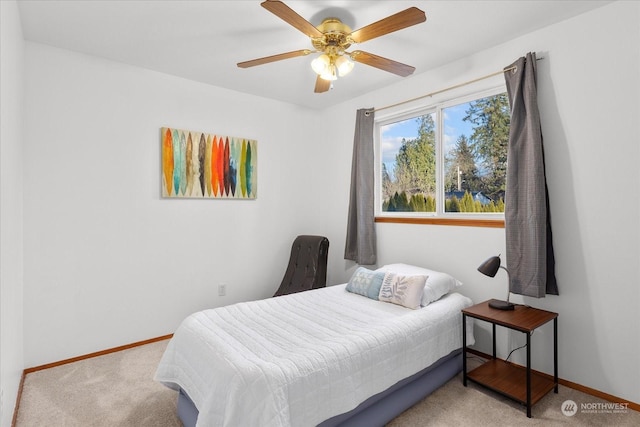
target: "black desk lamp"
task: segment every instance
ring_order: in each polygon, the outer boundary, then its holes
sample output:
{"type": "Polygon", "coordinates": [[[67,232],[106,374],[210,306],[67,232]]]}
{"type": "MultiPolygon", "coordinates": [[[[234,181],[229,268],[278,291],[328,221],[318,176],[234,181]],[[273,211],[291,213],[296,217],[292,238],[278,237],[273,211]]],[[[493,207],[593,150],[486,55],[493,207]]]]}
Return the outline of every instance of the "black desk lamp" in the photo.
{"type": "Polygon", "coordinates": [[[500,268],[504,269],[506,271],[508,278],[508,293],[506,301],[492,299],[489,303],[489,306],[495,309],[506,310],[514,310],[514,304],[509,302],[510,290],[510,278],[508,270],[505,267],[501,266],[501,260],[499,256],[500,255],[491,257],[486,260],[478,267],[478,271],[487,276],[494,278],[500,268]]]}

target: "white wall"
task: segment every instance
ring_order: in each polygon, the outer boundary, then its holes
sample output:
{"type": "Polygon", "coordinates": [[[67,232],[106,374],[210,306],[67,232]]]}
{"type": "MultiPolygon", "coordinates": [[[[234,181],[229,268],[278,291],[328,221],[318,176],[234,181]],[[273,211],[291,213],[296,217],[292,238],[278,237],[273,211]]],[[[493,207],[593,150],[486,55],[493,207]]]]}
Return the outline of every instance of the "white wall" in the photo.
{"type": "MultiPolygon", "coordinates": [[[[329,221],[335,225],[337,233],[342,235],[349,188],[341,188],[341,183],[348,182],[351,145],[343,136],[353,134],[353,118],[357,108],[389,105],[500,70],[531,50],[545,58],[538,63],[539,102],[542,120],[560,296],[549,296],[543,299],[511,297],[516,301],[559,313],[559,373],[562,378],[640,403],[640,368],[637,362],[640,349],[639,286],[640,200],[637,186],[640,181],[639,127],[640,107],[640,4],[633,2],[617,2],[429,72],[412,76],[391,87],[379,90],[327,111],[326,121],[339,124],[326,139],[341,162],[328,185],[340,189],[329,221]]],[[[453,272],[465,283],[462,291],[478,302],[491,298],[505,298],[507,277],[486,278],[475,270],[488,256],[505,252],[504,229],[395,224],[377,224],[379,264],[403,261],[453,272]]],[[[552,373],[552,327],[536,330],[532,346],[534,368],[552,373]]],[[[331,259],[336,279],[347,280],[354,266],[338,259],[334,251],[331,259]]],[[[511,333],[499,348],[502,354],[525,341],[520,333],[511,333]]],[[[489,334],[478,328],[481,349],[490,351],[489,334]]],[[[516,362],[524,363],[524,351],[514,354],[516,362]]],[[[500,83],[495,80],[485,80],[476,87],[500,83]]],[[[469,86],[450,95],[475,89],[469,86]]],[[[390,114],[381,110],[376,116],[390,114]]]]}
{"type": "Polygon", "coordinates": [[[294,106],[241,94],[150,71],[38,44],[26,43],[25,166],[24,199],[25,246],[25,366],[29,367],[173,332],[186,315],[196,310],[273,295],[285,271],[292,240],[298,234],[325,233],[317,204],[322,201],[313,178],[324,172],[324,165],[315,162],[322,148],[310,142],[308,132],[313,130],[312,113],[294,106]],[[258,140],[258,196],[256,200],[180,200],[160,198],[160,127],[166,126],[258,140]],[[227,297],[217,297],[217,286],[227,283],[227,297]]]}
{"type": "Polygon", "coordinates": [[[22,169],[23,165],[22,150],[22,133],[23,79],[24,66],[23,55],[24,45],[21,26],[16,3],[12,1],[1,1],[0,6],[0,90],[2,96],[0,100],[0,266],[0,347],[0,426],[10,426],[23,366],[23,336],[22,331],[23,275],[22,234],[23,230],[22,207],[22,169]]]}
{"type": "MultiPolygon", "coordinates": [[[[557,273],[561,295],[540,299],[513,299],[560,313],[560,377],[640,403],[638,355],[640,339],[638,316],[639,238],[638,153],[639,4],[618,2],[429,72],[401,80],[396,85],[317,113],[87,56],[27,42],[26,75],[24,197],[25,366],[32,366],[172,332],[183,317],[194,310],[270,295],[281,278],[293,236],[303,233],[322,233],[330,238],[328,283],[346,282],[355,266],[343,258],[355,109],[386,105],[499,70],[530,50],[546,57],[539,64],[539,91],[557,256],[557,273]],[[254,138],[259,140],[259,195],[257,201],[165,200],[159,198],[159,129],[162,125],[254,138]],[[217,297],[216,286],[228,282],[228,297],[217,297]],[[599,195],[607,198],[604,204],[594,202],[599,195]]],[[[505,278],[488,279],[475,271],[481,260],[504,250],[504,230],[484,228],[378,224],[379,263],[405,261],[453,272],[465,283],[462,291],[477,301],[505,295],[505,278]]],[[[534,368],[551,372],[550,330],[543,328],[534,337],[534,368]]],[[[510,333],[500,352],[522,339],[510,333]]],[[[487,335],[479,328],[480,345],[488,349],[487,335]]]]}

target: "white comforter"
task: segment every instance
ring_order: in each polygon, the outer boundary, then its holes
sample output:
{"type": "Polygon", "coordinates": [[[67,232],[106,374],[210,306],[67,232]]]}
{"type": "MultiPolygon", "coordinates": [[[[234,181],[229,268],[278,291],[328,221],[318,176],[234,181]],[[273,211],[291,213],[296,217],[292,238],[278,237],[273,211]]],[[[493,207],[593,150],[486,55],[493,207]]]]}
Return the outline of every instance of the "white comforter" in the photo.
{"type": "Polygon", "coordinates": [[[472,305],[471,300],[455,292],[422,309],[412,310],[346,292],[344,284],[270,299],[237,304],[196,313],[185,319],[171,340],[156,372],[155,379],[174,389],[183,388],[199,409],[198,426],[313,426],[331,417],[351,410],[364,400],[428,366],[462,345],[461,309],[472,305]]]}

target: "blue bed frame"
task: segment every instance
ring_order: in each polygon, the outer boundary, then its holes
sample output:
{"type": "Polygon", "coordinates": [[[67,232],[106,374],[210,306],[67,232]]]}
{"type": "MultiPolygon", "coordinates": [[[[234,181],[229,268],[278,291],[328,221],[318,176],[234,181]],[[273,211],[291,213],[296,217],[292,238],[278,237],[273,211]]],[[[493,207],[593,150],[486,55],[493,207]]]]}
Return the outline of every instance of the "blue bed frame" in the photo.
{"type": "MultiPolygon", "coordinates": [[[[371,397],[363,402],[353,410],[333,417],[319,424],[319,427],[368,427],[383,426],[406,410],[420,401],[447,382],[462,370],[462,349],[458,349],[440,359],[430,366],[412,376],[400,381],[386,390],[371,397]]],[[[195,427],[198,416],[198,410],[185,392],[180,389],[177,408],[179,418],[185,427],[195,427]]]]}

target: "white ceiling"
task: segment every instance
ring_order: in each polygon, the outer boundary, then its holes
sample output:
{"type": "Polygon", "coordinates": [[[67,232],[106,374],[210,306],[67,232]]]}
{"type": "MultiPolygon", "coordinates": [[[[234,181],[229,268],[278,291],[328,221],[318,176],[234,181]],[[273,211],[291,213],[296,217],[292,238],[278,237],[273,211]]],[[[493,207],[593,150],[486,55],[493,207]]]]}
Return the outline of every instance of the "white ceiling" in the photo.
{"type": "MultiPolygon", "coordinates": [[[[315,75],[309,66],[312,56],[294,58],[247,69],[237,68],[236,62],[312,47],[305,35],[260,6],[261,0],[212,1],[124,0],[98,1],[18,0],[25,39],[113,60],[213,85],[312,108],[325,108],[383,86],[399,81],[401,77],[358,63],[351,74],[336,81],[332,90],[322,94],[314,94],[315,75]]],[[[546,0],[542,1],[408,1],[284,0],[289,7],[316,26],[328,16],[339,17],[354,30],[415,5],[427,14],[427,22],[356,45],[358,49],[414,66],[417,74],[603,5],[611,1],[546,0]]]]}

